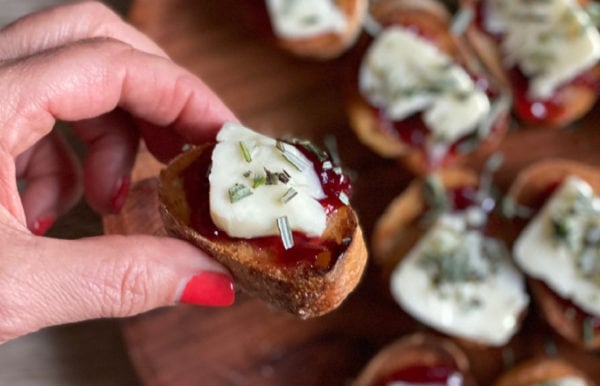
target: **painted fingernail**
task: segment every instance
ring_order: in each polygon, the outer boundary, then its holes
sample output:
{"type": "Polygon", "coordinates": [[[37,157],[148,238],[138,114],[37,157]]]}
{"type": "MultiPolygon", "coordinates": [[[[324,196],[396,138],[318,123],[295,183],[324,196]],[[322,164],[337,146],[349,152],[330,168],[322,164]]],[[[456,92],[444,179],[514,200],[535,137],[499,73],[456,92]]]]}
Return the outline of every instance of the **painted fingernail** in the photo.
{"type": "Polygon", "coordinates": [[[118,179],[115,187],[114,193],[110,200],[110,207],[115,214],[120,212],[126,200],[129,190],[131,183],[131,178],[128,174],[118,179]]]}
{"type": "Polygon", "coordinates": [[[203,272],[194,276],[187,282],[180,298],[181,303],[205,306],[222,307],[232,305],[235,298],[235,293],[233,283],[231,277],[223,273],[211,272],[203,272]]]}
{"type": "Polygon", "coordinates": [[[33,223],[31,231],[34,234],[38,236],[44,235],[51,227],[54,223],[55,222],[55,218],[51,216],[44,216],[46,217],[41,217],[39,218],[33,223]]]}

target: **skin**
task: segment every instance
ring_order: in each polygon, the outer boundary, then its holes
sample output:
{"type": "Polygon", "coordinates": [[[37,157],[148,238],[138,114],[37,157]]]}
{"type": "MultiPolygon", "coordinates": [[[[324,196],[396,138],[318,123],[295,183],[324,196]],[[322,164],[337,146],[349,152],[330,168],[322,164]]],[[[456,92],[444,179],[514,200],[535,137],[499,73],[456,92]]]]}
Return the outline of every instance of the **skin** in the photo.
{"type": "Polygon", "coordinates": [[[197,249],[182,241],[148,236],[101,236],[76,240],[57,240],[36,235],[30,231],[42,219],[54,219],[65,213],[84,194],[91,206],[101,214],[120,210],[113,200],[123,178],[129,176],[140,137],[159,160],[165,161],[180,151],[182,143],[200,143],[213,137],[224,121],[235,120],[234,115],[203,82],[189,72],[173,63],[157,45],[100,3],[87,2],[54,8],[30,15],[0,30],[0,183],[0,343],[48,326],[101,317],[124,317],[177,302],[182,289],[190,278],[203,272],[226,272],[224,268],[197,249]],[[54,127],[56,120],[69,121],[75,135],[87,146],[87,154],[82,167],[54,127]],[[26,190],[19,194],[17,180],[26,181],[26,190]]]}

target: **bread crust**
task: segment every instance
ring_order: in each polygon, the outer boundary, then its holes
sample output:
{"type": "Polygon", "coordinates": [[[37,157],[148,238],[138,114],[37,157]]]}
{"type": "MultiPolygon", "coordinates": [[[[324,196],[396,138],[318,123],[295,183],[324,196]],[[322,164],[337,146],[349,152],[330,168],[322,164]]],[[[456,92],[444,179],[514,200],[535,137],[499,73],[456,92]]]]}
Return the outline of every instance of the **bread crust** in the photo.
{"type": "Polygon", "coordinates": [[[336,0],[337,5],[347,18],[348,22],[346,28],[343,33],[329,32],[312,37],[293,39],[285,39],[280,37],[276,37],[277,42],[281,47],[290,52],[301,57],[311,58],[319,60],[327,60],[335,58],[341,55],[355,43],[361,31],[368,5],[368,0],[336,0]]]}
{"type": "MultiPolygon", "coordinates": [[[[510,122],[508,111],[500,115],[496,121],[495,131],[479,143],[477,149],[470,153],[457,153],[447,157],[438,165],[431,165],[423,151],[415,148],[402,141],[393,131],[382,126],[378,112],[363,98],[356,83],[349,93],[347,108],[350,125],[361,142],[365,144],[382,157],[398,159],[407,169],[419,175],[427,174],[433,170],[462,162],[467,156],[476,154],[485,155],[497,146],[508,129],[510,122]]],[[[436,45],[458,63],[467,68],[479,68],[478,60],[465,42],[449,32],[451,16],[440,2],[429,0],[381,0],[374,3],[371,7],[372,18],[380,25],[384,26],[396,24],[405,25],[414,25],[427,36],[435,37],[436,45]]],[[[491,77],[487,77],[490,82],[496,86],[496,81],[491,77]]],[[[500,95],[504,92],[500,83],[498,89],[500,95]]]]}
{"type": "Polygon", "coordinates": [[[182,183],[182,172],[209,146],[199,146],[179,155],[160,173],[159,184],[159,210],[167,232],[171,235],[188,241],[211,255],[230,270],[238,286],[246,292],[280,308],[288,311],[304,319],[322,315],[338,307],[359,282],[366,264],[367,252],[356,214],[349,206],[343,206],[330,215],[323,237],[341,243],[342,238],[351,237],[351,241],[347,248],[328,272],[322,272],[306,267],[287,267],[272,263],[272,258],[267,250],[256,247],[251,240],[240,239],[220,240],[211,240],[201,235],[189,226],[190,211],[182,183]]]}
{"type": "MultiPolygon", "coordinates": [[[[533,127],[562,128],[578,120],[588,113],[595,104],[597,97],[596,88],[591,88],[581,84],[571,83],[564,86],[560,92],[560,99],[563,104],[564,108],[551,119],[529,120],[519,117],[523,123],[533,127]]],[[[506,71],[502,66],[503,60],[501,49],[496,40],[478,27],[476,23],[471,22],[464,33],[469,43],[490,73],[508,89],[515,91],[506,71]]],[[[480,0],[461,0],[461,7],[476,12],[476,5],[480,0]]],[[[600,63],[590,71],[590,77],[595,83],[600,82],[600,63]]],[[[580,4],[584,6],[590,1],[584,0],[578,0],[580,4]]]]}
{"type": "MultiPolygon", "coordinates": [[[[569,174],[578,176],[590,184],[596,194],[600,194],[600,171],[589,165],[565,159],[548,159],[536,163],[521,171],[508,191],[508,197],[517,204],[527,207],[535,207],[540,205],[540,198],[545,198],[551,188],[558,186],[569,174]]],[[[591,350],[600,349],[600,335],[596,335],[591,339],[585,336],[582,321],[578,318],[570,317],[568,310],[571,306],[565,302],[541,281],[528,277],[528,282],[533,296],[541,311],[546,322],[561,336],[568,341],[580,347],[591,350]]],[[[515,238],[522,229],[518,228],[515,232],[515,238]]]]}
{"type": "Polygon", "coordinates": [[[586,386],[595,386],[596,384],[589,377],[572,365],[565,361],[558,358],[550,358],[543,357],[531,359],[515,367],[499,377],[493,386],[533,386],[543,384],[543,382],[557,379],[568,376],[577,376],[584,380],[586,386]]]}
{"type": "Polygon", "coordinates": [[[402,338],[390,344],[377,353],[365,367],[352,385],[357,386],[371,386],[376,385],[385,377],[403,368],[419,365],[448,365],[456,368],[464,377],[462,385],[467,386],[475,386],[476,382],[470,372],[470,366],[467,356],[456,344],[447,339],[428,334],[418,333],[402,338]]]}

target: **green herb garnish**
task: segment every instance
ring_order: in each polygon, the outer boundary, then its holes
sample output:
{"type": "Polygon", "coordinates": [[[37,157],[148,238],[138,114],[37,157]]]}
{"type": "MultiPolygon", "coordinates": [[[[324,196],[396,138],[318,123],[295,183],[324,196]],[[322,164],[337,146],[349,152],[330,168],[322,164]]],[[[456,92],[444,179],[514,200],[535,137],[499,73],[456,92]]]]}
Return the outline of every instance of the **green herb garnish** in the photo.
{"type": "Polygon", "coordinates": [[[246,145],[243,141],[239,141],[239,144],[242,155],[245,161],[249,163],[252,161],[251,153],[246,145]]]}
{"type": "Polygon", "coordinates": [[[283,203],[287,203],[293,199],[298,193],[294,188],[290,187],[285,193],[282,197],[281,200],[283,203]]]}
{"type": "Polygon", "coordinates": [[[277,225],[281,238],[285,251],[291,248],[294,246],[294,241],[292,232],[289,223],[287,216],[284,216],[277,218],[277,225]]]}
{"type": "Polygon", "coordinates": [[[231,187],[230,187],[228,191],[231,204],[239,201],[253,194],[252,190],[245,185],[240,183],[236,183],[231,187]]]}
{"type": "Polygon", "coordinates": [[[253,179],[252,188],[255,189],[265,184],[266,180],[266,177],[262,175],[255,175],[253,179]]]}

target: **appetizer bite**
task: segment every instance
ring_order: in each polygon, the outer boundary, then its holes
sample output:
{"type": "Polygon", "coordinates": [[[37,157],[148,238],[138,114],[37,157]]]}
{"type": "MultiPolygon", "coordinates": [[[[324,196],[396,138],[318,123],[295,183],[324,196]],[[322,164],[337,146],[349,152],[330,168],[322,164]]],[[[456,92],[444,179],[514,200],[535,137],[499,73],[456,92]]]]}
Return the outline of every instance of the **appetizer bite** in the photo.
{"type": "Polygon", "coordinates": [[[359,386],[431,385],[475,386],[476,382],[471,374],[468,359],[459,347],[449,340],[426,334],[415,334],[400,339],[383,348],[367,365],[352,385],[359,386]]]}
{"type": "Polygon", "coordinates": [[[362,29],[363,22],[366,12],[368,0],[265,0],[272,30],[280,46],[298,56],[324,60],[334,58],[342,54],[353,45],[362,29]]]}
{"type": "Polygon", "coordinates": [[[488,67],[511,88],[513,97],[513,111],[523,123],[549,127],[564,127],[587,113],[595,103],[600,82],[600,35],[593,22],[582,6],[589,2],[585,0],[536,0],[531,1],[511,0],[468,0],[463,3],[476,15],[467,31],[468,38],[488,67]]]}
{"type": "Polygon", "coordinates": [[[257,133],[237,123],[230,122],[224,125],[218,134],[215,143],[193,148],[177,157],[161,172],[159,188],[160,211],[167,231],[171,234],[189,241],[213,256],[230,270],[239,286],[249,293],[302,318],[315,317],[335,309],[358,284],[365,266],[367,256],[361,229],[354,211],[349,205],[350,181],[338,165],[334,165],[328,155],[310,142],[276,140],[257,133]]]}
{"type": "Polygon", "coordinates": [[[466,45],[449,31],[449,14],[442,5],[434,1],[387,0],[375,3],[371,10],[372,20],[376,21],[381,28],[365,52],[360,64],[357,89],[352,93],[348,103],[348,112],[351,125],[360,140],[381,156],[401,159],[410,169],[419,173],[426,173],[460,160],[464,156],[475,151],[488,152],[500,139],[508,128],[510,100],[484,71],[466,45]]]}
{"type": "Polygon", "coordinates": [[[439,179],[432,175],[424,182],[415,182],[391,204],[376,225],[374,232],[374,258],[385,266],[392,266],[389,282],[391,295],[401,308],[423,324],[449,335],[484,346],[501,346],[507,343],[518,330],[529,303],[522,274],[513,266],[508,248],[500,238],[490,213],[495,204],[483,176],[478,187],[476,175],[467,171],[449,169],[441,172],[439,179]]]}
{"type": "Polygon", "coordinates": [[[509,192],[509,197],[518,205],[529,208],[534,214],[528,221],[516,239],[513,249],[516,262],[529,277],[532,293],[540,308],[546,321],[565,339],[587,349],[598,349],[600,344],[600,199],[597,194],[600,190],[600,171],[586,165],[566,160],[548,160],[535,164],[521,172],[509,192]]]}
{"type": "Polygon", "coordinates": [[[504,374],[495,382],[494,386],[595,386],[596,384],[589,377],[572,365],[560,359],[554,358],[536,358],[527,361],[510,370],[504,374]]]}

